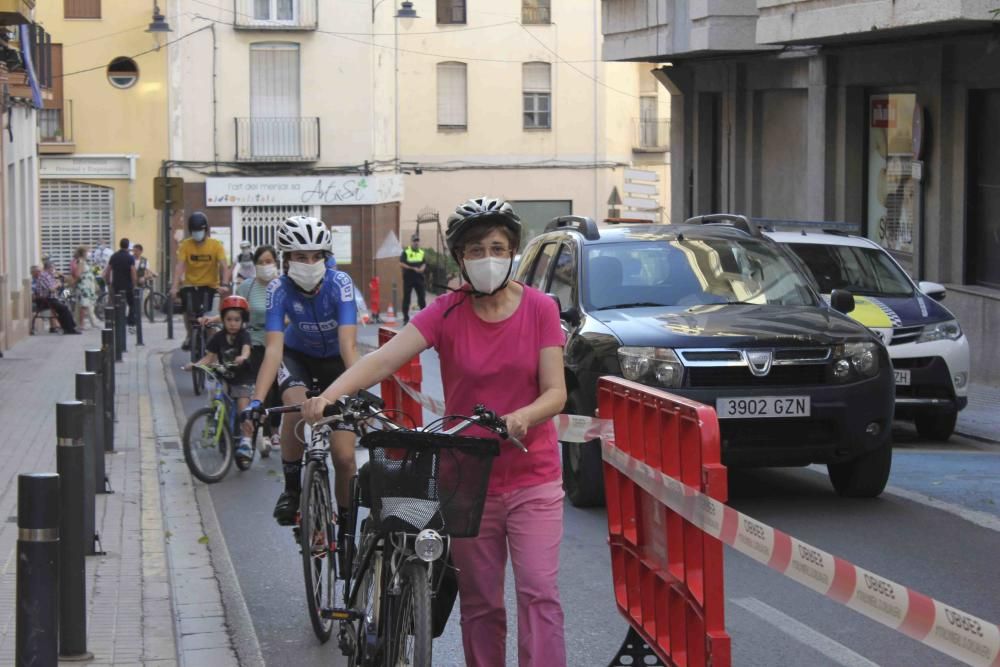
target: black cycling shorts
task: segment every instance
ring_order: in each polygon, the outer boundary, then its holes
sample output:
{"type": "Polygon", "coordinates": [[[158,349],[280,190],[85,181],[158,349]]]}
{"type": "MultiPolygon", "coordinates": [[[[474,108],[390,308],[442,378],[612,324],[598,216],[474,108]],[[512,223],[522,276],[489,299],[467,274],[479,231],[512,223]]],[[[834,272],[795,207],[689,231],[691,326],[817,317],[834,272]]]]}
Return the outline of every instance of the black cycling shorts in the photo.
{"type": "Polygon", "coordinates": [[[344,362],[340,356],[325,358],[313,357],[285,346],[283,356],[283,360],[278,372],[278,386],[282,394],[289,388],[299,386],[304,387],[308,390],[321,391],[325,389],[344,372],[345,368],[344,362]]]}
{"type": "Polygon", "coordinates": [[[214,288],[206,286],[184,286],[179,291],[184,307],[184,312],[190,317],[200,314],[204,315],[212,310],[214,299],[218,291],[214,288]]]}

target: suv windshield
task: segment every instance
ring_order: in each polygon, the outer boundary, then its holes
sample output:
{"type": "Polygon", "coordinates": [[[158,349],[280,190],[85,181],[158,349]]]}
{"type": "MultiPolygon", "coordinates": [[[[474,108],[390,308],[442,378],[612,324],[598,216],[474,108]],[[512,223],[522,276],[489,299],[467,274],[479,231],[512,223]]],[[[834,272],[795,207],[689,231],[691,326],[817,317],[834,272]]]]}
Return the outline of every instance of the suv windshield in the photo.
{"type": "Polygon", "coordinates": [[[793,243],[789,247],[799,256],[815,277],[821,293],[828,294],[834,289],[844,289],[858,295],[893,297],[908,297],[913,295],[912,285],[906,276],[885,252],[880,249],[851,246],[793,243]]]}
{"type": "Polygon", "coordinates": [[[583,295],[584,305],[590,310],[650,306],[689,306],[732,303],[791,305],[817,305],[816,297],[790,259],[769,244],[753,239],[693,238],[680,240],[597,245],[587,248],[583,295]]]}

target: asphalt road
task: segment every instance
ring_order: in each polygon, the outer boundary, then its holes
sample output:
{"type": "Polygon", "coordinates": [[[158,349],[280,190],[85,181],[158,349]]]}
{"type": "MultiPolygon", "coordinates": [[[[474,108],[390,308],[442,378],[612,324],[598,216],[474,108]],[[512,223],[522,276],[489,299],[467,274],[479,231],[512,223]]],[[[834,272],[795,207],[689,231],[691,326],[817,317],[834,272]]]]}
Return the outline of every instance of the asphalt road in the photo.
{"type": "MultiPolygon", "coordinates": [[[[867,569],[988,620],[1000,622],[1000,587],[997,583],[1000,534],[1000,447],[957,437],[945,446],[922,443],[911,429],[901,426],[895,430],[896,447],[890,491],[876,501],[844,500],[834,494],[822,469],[730,471],[730,504],[742,512],[867,569]]],[[[902,666],[959,664],[814,592],[729,549],[725,556],[726,625],[733,644],[733,664],[742,667],[792,665],[902,666]]],[[[251,470],[241,473],[234,468],[227,478],[209,490],[265,659],[269,665],[343,665],[335,640],[321,647],[312,633],[306,613],[300,559],[290,529],[277,527],[270,514],[281,487],[280,462],[275,454],[269,459],[256,459],[251,470]]],[[[578,510],[567,503],[560,578],[570,665],[607,665],[625,637],[626,625],[614,604],[604,510],[578,510]]],[[[446,632],[435,644],[435,666],[463,665],[457,607],[446,632]]],[[[516,664],[516,626],[512,579],[508,570],[508,664],[516,664]]],[[[187,413],[203,405],[205,399],[193,397],[188,375],[175,370],[175,382],[187,413]]],[[[440,395],[440,382],[433,352],[424,353],[424,392],[440,395]]],[[[185,359],[178,350],[169,366],[178,369],[185,359]]]]}

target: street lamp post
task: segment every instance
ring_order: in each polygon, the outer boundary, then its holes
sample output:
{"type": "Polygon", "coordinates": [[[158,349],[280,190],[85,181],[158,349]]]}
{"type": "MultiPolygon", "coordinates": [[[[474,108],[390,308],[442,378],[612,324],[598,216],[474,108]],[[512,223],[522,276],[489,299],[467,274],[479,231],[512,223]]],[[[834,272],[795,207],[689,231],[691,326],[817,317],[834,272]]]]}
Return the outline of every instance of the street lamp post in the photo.
{"type": "Polygon", "coordinates": [[[395,89],[394,96],[395,117],[394,126],[395,152],[395,163],[397,171],[399,170],[400,160],[400,133],[399,72],[398,28],[400,19],[412,19],[419,18],[410,0],[404,0],[394,16],[394,85],[395,89]]]}

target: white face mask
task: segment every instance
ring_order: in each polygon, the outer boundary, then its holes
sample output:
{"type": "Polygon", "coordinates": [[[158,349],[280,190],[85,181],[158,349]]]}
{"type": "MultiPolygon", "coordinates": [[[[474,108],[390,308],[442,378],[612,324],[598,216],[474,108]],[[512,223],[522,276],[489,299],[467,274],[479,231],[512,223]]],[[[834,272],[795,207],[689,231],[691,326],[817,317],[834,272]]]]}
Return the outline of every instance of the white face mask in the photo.
{"type": "Polygon", "coordinates": [[[192,238],[197,242],[202,242],[206,237],[206,231],[196,231],[192,233],[192,238]]]}
{"type": "Polygon", "coordinates": [[[481,259],[471,260],[465,260],[464,264],[467,275],[474,289],[481,293],[489,295],[497,291],[507,283],[512,262],[512,257],[504,258],[486,257],[481,259]]]}
{"type": "Polygon", "coordinates": [[[269,283],[278,276],[278,269],[276,264],[265,264],[263,265],[256,265],[256,274],[257,278],[266,283],[269,283]]]}
{"type": "Polygon", "coordinates": [[[311,292],[320,283],[324,276],[326,271],[326,267],[323,261],[310,264],[303,262],[290,262],[288,274],[291,279],[302,289],[307,292],[311,292]]]}

